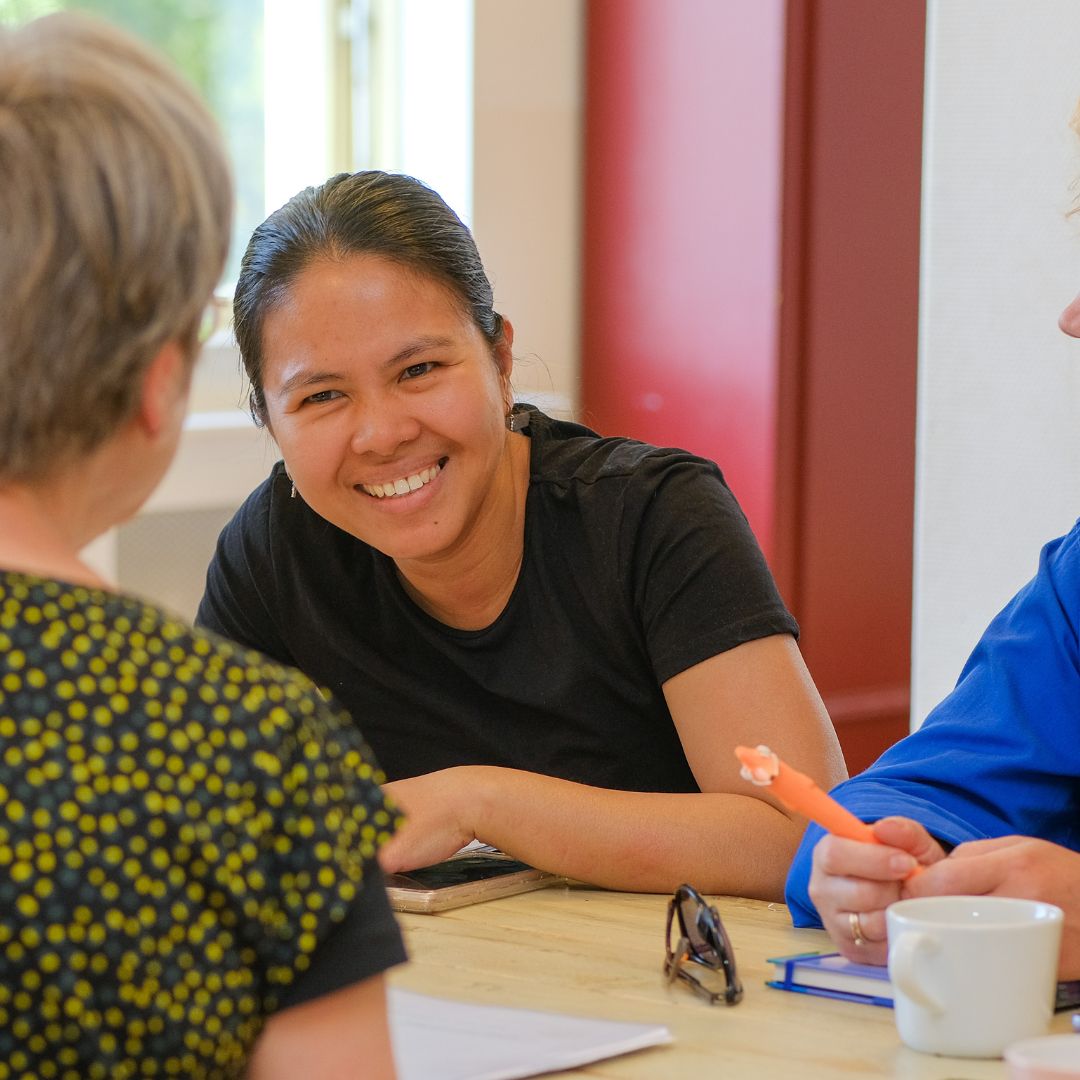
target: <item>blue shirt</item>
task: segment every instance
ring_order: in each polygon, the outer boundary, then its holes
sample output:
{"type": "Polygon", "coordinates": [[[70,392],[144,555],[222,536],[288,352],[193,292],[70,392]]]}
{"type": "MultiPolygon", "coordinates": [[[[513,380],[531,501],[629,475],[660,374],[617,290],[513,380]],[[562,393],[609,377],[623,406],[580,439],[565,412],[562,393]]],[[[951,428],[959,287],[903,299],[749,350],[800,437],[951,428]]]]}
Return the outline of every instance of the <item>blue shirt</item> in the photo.
{"type": "MultiPolygon", "coordinates": [[[[1030,835],[1080,851],[1080,649],[1077,642],[1080,611],[1080,522],[1065,536],[1049,543],[1042,550],[1037,574],[992,621],[965,666],[953,692],[932,711],[920,729],[891,747],[866,771],[836,787],[834,796],[865,822],[900,814],[920,822],[935,836],[949,844],[1013,834],[1030,835]]],[[[795,926],[821,925],[808,891],[812,852],[823,831],[813,824],[807,830],[789,873],[786,897],[795,926]]]]}

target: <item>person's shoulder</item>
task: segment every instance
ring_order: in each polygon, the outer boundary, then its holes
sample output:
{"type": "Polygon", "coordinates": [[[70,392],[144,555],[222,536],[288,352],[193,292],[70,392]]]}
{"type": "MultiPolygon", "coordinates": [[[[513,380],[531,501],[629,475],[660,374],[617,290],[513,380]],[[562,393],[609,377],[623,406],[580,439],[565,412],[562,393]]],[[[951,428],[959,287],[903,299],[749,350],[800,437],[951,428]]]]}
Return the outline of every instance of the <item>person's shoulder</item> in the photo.
{"type": "Polygon", "coordinates": [[[539,441],[539,466],[533,480],[574,481],[590,484],[611,480],[652,484],[673,473],[700,473],[722,481],[722,475],[716,463],[682,448],[657,445],[624,436],[605,436],[579,423],[555,419],[535,411],[530,424],[534,439],[539,441]]]}
{"type": "MultiPolygon", "coordinates": [[[[152,601],[127,593],[113,593],[102,590],[88,590],[87,601],[100,605],[110,621],[135,630],[140,636],[134,640],[145,648],[149,639],[156,639],[153,651],[160,651],[161,643],[167,643],[169,661],[174,664],[182,664],[186,658],[197,659],[199,671],[215,670],[220,665],[243,667],[244,681],[260,679],[294,684],[306,690],[316,688],[306,675],[260,652],[212,631],[192,624],[179,615],[152,601]]],[[[235,671],[231,677],[238,682],[235,671]]]]}
{"type": "Polygon", "coordinates": [[[1060,553],[1066,556],[1075,557],[1080,550],[1080,518],[1078,518],[1068,532],[1048,542],[1044,547],[1044,551],[1048,554],[1060,553]]]}
{"type": "Polygon", "coordinates": [[[93,621],[103,622],[109,635],[119,633],[128,660],[140,665],[160,660],[164,679],[177,681],[190,688],[203,702],[217,702],[235,718],[255,719],[265,733],[276,727],[291,728],[300,717],[319,715],[336,724],[349,722],[327,691],[319,688],[306,674],[263,653],[207,629],[193,625],[180,616],[151,601],[132,595],[76,586],[71,588],[76,610],[82,609],[82,623],[93,621]]]}
{"type": "Polygon", "coordinates": [[[1080,518],[1067,533],[1046,543],[1041,550],[1039,560],[1039,570],[1033,583],[1037,585],[1041,578],[1051,578],[1059,590],[1066,590],[1080,601],[1080,518]]]}
{"type": "Polygon", "coordinates": [[[267,478],[255,487],[240,505],[226,529],[249,528],[268,521],[271,516],[281,512],[283,500],[287,495],[291,485],[282,460],[278,460],[272,467],[267,478]]]}
{"type": "Polygon", "coordinates": [[[316,689],[305,675],[261,653],[193,624],[150,599],[100,586],[6,570],[0,574],[0,598],[11,616],[30,624],[50,627],[59,644],[67,636],[81,635],[76,655],[99,653],[105,662],[152,666],[161,674],[155,678],[203,676],[229,665],[236,670],[230,676],[234,683],[258,678],[296,685],[306,691],[316,689]]]}

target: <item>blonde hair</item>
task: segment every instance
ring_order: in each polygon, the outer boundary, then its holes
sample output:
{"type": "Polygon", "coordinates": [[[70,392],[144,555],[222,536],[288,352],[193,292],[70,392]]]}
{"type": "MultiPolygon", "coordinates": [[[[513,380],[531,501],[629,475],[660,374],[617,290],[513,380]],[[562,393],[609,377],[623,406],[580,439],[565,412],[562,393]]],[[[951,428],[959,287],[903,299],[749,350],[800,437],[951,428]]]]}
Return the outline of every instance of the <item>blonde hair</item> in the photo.
{"type": "Polygon", "coordinates": [[[231,229],[232,189],[230,170],[216,124],[192,88],[156,53],[126,34],[92,17],[67,13],[45,17],[18,28],[0,28],[0,377],[0,482],[33,481],[105,441],[135,409],[145,368],[165,342],[177,339],[192,358],[202,311],[222,271],[231,229]]]}

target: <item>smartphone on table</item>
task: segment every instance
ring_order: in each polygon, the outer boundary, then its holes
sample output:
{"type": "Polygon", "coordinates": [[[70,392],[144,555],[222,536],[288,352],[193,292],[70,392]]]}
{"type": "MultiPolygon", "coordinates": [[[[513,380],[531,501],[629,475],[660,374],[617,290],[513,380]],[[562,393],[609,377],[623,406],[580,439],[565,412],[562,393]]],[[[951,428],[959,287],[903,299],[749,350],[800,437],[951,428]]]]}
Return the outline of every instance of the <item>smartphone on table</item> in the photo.
{"type": "Polygon", "coordinates": [[[533,890],[565,882],[566,877],[535,868],[491,847],[470,845],[444,861],[404,873],[387,875],[386,884],[391,905],[394,910],[406,912],[433,913],[533,890]]]}

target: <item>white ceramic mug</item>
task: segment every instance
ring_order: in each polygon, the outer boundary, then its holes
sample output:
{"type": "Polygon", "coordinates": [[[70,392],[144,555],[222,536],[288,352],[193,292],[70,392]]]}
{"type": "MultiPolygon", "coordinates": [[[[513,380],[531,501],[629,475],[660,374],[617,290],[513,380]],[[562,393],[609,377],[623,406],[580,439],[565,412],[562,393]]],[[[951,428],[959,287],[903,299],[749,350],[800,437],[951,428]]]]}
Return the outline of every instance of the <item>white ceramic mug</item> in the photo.
{"type": "Polygon", "coordinates": [[[889,972],[894,989],[895,1016],[901,1040],[911,1048],[922,1052],[968,1057],[1000,1057],[1008,1043],[1045,1033],[1053,1016],[1059,948],[1063,922],[1062,910],[1048,903],[999,897],[951,896],[902,900],[888,907],[889,972]]]}

